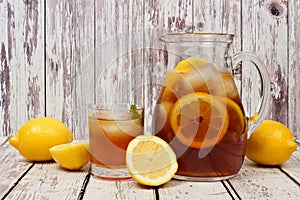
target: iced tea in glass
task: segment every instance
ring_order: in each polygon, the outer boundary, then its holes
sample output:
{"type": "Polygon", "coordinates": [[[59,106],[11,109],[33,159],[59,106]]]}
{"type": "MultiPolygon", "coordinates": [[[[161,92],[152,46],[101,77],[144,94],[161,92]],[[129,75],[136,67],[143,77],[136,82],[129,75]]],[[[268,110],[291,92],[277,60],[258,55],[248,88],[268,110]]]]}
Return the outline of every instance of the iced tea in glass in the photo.
{"type": "Polygon", "coordinates": [[[143,121],[144,109],[140,107],[136,107],[135,105],[123,104],[116,104],[112,105],[107,104],[89,105],[89,114],[88,118],[89,132],[89,145],[91,168],[91,172],[94,176],[106,179],[122,179],[131,178],[127,171],[125,157],[128,144],[132,139],[139,135],[143,134],[143,121]]]}

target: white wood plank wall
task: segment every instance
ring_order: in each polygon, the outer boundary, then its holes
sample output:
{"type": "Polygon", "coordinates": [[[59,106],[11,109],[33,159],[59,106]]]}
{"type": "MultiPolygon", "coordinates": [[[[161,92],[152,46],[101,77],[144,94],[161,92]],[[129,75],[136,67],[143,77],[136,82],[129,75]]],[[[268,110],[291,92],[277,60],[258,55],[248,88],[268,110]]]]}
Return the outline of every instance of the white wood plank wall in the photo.
{"type": "MultiPolygon", "coordinates": [[[[260,57],[267,66],[272,83],[271,102],[268,118],[279,121],[287,125],[298,139],[300,138],[300,39],[300,0],[222,0],[218,1],[196,0],[126,0],[84,0],[53,0],[49,1],[39,0],[0,0],[0,128],[0,135],[8,136],[16,133],[21,125],[33,117],[44,116],[56,117],[64,122],[73,132],[78,139],[85,138],[87,133],[86,110],[89,103],[107,100],[114,101],[125,101],[132,98],[149,106],[157,94],[155,82],[162,79],[164,69],[162,45],[158,40],[161,34],[173,32],[188,32],[193,31],[235,33],[234,51],[251,51],[260,57]],[[114,86],[124,94],[115,92],[114,86]],[[145,83],[142,88],[137,88],[141,83],[145,83]],[[109,67],[102,64],[109,64],[109,67]]],[[[254,112],[258,89],[255,85],[258,81],[252,70],[244,69],[242,82],[237,84],[241,89],[245,109],[254,112]],[[249,98],[255,99],[251,101],[245,101],[249,98]]]]}

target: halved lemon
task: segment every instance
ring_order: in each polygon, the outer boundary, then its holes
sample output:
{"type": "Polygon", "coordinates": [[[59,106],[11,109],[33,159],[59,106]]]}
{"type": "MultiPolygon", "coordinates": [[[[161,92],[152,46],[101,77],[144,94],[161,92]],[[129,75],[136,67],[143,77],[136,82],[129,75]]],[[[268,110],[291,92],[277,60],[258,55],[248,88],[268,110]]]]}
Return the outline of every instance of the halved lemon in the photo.
{"type": "Polygon", "coordinates": [[[188,57],[188,58],[183,60],[179,62],[175,68],[175,71],[179,73],[183,73],[188,72],[202,65],[208,64],[209,63],[205,60],[199,59],[201,58],[193,57],[188,57]]]}
{"type": "Polygon", "coordinates": [[[88,144],[87,143],[77,142],[72,142],[74,143],[69,143],[57,145],[49,149],[49,151],[52,157],[55,161],[56,163],[60,164],[61,167],[71,170],[77,170],[82,168],[89,160],[89,153],[87,149],[88,144]]]}
{"type": "Polygon", "coordinates": [[[195,92],[182,97],[174,104],[170,113],[170,123],[175,135],[181,143],[182,143],[193,148],[205,148],[210,147],[218,143],[222,139],[226,132],[228,128],[229,124],[229,116],[225,105],[216,97],[209,94],[200,92],[195,92]]]}
{"type": "Polygon", "coordinates": [[[129,172],[135,181],[141,184],[151,186],[156,186],[161,185],[167,182],[172,179],[177,170],[178,166],[175,153],[169,145],[165,141],[160,138],[156,136],[141,135],[138,136],[129,143],[126,154],[126,164],[129,172]]]}

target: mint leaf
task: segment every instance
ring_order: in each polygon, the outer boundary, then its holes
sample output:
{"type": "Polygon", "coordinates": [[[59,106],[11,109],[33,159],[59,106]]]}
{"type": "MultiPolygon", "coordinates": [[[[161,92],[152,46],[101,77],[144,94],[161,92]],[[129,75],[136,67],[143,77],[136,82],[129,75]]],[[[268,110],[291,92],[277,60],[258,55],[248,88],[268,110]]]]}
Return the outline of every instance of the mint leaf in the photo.
{"type": "Polygon", "coordinates": [[[130,115],[131,119],[134,119],[139,117],[140,115],[137,110],[137,106],[134,104],[133,103],[130,107],[130,115]]]}
{"type": "Polygon", "coordinates": [[[138,121],[135,121],[136,124],[140,126],[143,126],[144,125],[143,121],[144,122],[143,116],[145,115],[142,113],[140,114],[137,109],[137,106],[134,104],[130,106],[130,110],[129,114],[131,119],[133,120],[138,119],[138,121]]]}

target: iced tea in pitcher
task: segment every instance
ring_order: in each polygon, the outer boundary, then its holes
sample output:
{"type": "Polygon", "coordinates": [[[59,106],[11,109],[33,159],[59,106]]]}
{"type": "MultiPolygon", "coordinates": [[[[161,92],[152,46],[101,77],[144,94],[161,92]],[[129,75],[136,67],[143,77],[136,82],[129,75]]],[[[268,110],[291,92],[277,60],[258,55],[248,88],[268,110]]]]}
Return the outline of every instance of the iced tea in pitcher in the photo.
{"type": "Polygon", "coordinates": [[[217,177],[230,177],[238,172],[243,162],[244,156],[244,143],[246,136],[246,123],[244,113],[235,83],[232,74],[228,72],[220,70],[216,65],[198,57],[189,57],[183,59],[176,64],[173,71],[168,71],[155,108],[153,118],[153,129],[155,134],[169,143],[176,153],[179,166],[175,178],[188,179],[185,177],[195,177],[201,179],[217,177]]]}
{"type": "Polygon", "coordinates": [[[244,159],[247,134],[253,132],[267,115],[270,97],[270,81],[266,67],[256,55],[248,52],[231,53],[234,35],[219,33],[178,33],[163,35],[160,40],[164,42],[167,53],[163,55],[167,65],[167,70],[155,107],[153,114],[152,129],[153,133],[168,142],[176,153],[178,164],[178,170],[174,178],[195,181],[211,181],[227,179],[237,174],[241,167],[244,159]],[[259,102],[254,115],[246,117],[233,76],[233,69],[241,69],[243,60],[251,63],[245,67],[254,66],[259,73],[260,81],[257,85],[259,89],[259,102]]]}
{"type": "MultiPolygon", "coordinates": [[[[185,180],[205,181],[220,180],[232,177],[239,171],[243,163],[245,152],[245,143],[247,138],[248,122],[245,116],[241,101],[232,73],[232,61],[229,54],[230,46],[233,40],[233,35],[228,34],[190,33],[184,34],[171,34],[163,36],[161,40],[165,42],[167,49],[167,71],[154,109],[152,125],[153,134],[167,141],[176,153],[178,164],[178,170],[174,178],[185,180]]],[[[255,61],[249,61],[255,63],[255,61]]]]}

